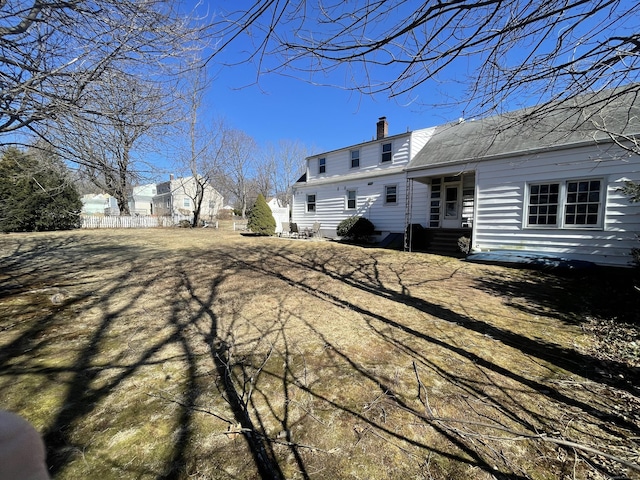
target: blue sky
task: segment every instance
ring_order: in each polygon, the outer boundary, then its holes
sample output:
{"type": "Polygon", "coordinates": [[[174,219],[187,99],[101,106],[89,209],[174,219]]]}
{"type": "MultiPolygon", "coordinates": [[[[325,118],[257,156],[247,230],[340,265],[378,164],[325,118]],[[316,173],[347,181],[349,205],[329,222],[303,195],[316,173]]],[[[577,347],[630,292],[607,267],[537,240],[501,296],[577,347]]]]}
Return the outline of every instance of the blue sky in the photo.
{"type": "MultiPolygon", "coordinates": [[[[208,75],[213,84],[207,99],[208,107],[213,115],[223,117],[231,127],[244,131],[262,145],[285,139],[300,141],[315,153],[323,152],[370,140],[376,135],[375,125],[379,117],[386,116],[390,135],[440,124],[457,119],[462,115],[460,108],[432,108],[424,105],[442,102],[442,98],[432,83],[411,92],[411,98],[398,101],[388,98],[382,94],[374,97],[351,91],[345,88],[314,85],[302,80],[278,74],[268,74],[257,77],[257,66],[248,62],[233,66],[223,66],[241,58],[243,51],[252,50],[247,39],[243,38],[230,45],[209,64],[208,75]]],[[[198,11],[208,11],[210,15],[216,7],[239,9],[244,3],[253,3],[253,0],[238,0],[233,6],[213,0],[205,1],[198,11]]],[[[329,76],[322,74],[320,81],[337,85],[348,85],[347,79],[349,74],[345,66],[329,76]]],[[[452,84],[442,84],[442,91],[454,90],[460,86],[452,84]]]]}
{"type": "MultiPolygon", "coordinates": [[[[458,58],[441,72],[442,77],[417,86],[406,96],[397,101],[383,94],[373,97],[347,90],[352,73],[361,82],[364,77],[363,69],[349,72],[349,65],[340,64],[328,77],[321,71],[316,71],[313,79],[322,83],[340,85],[347,88],[317,86],[298,79],[275,74],[263,75],[255,85],[257,66],[250,62],[242,62],[243,52],[254,51],[247,37],[242,37],[224,49],[223,53],[211,60],[209,75],[214,81],[207,101],[213,114],[224,117],[230,126],[244,131],[260,144],[275,143],[283,139],[298,140],[312,149],[314,153],[332,150],[372,139],[375,134],[375,124],[380,116],[388,118],[390,135],[450,122],[466,116],[471,108],[462,103],[466,97],[465,89],[472,86],[486,55],[476,54],[458,58]],[[224,63],[237,63],[225,68],[224,63]]],[[[528,57],[531,48],[553,51],[556,41],[566,27],[576,27],[568,37],[575,39],[575,46],[570,40],[560,56],[564,62],[566,56],[578,55],[594,46],[594,32],[609,28],[608,10],[600,11],[596,16],[578,24],[574,24],[571,16],[591,7],[587,4],[577,8],[543,41],[527,38],[517,40],[502,60],[512,64],[536,65],[536,56],[528,57]]],[[[200,0],[197,12],[216,17],[221,10],[242,11],[255,4],[257,0],[200,0]]],[[[514,110],[547,99],[543,86],[536,99],[535,89],[526,95],[518,91],[496,106],[496,111],[514,110]]],[[[388,23],[410,18],[416,6],[411,1],[396,4],[392,13],[381,22],[371,22],[367,35],[374,35],[377,29],[385,29],[388,23]]],[[[370,75],[388,79],[405,67],[394,64],[367,71],[370,75]]],[[[623,33],[637,33],[637,15],[628,15],[623,22],[614,23],[618,29],[626,29],[623,33]]],[[[610,7],[621,13],[637,7],[636,0],[621,0],[620,5],[610,7]]],[[[266,56],[263,67],[274,69],[276,60],[266,56]]],[[[292,33],[280,24],[278,35],[288,37],[292,33]]],[[[184,0],[187,5],[194,5],[198,0],[184,0]]],[[[378,51],[379,59],[388,59],[385,54],[378,51]]],[[[488,89],[493,87],[492,79],[487,79],[488,89]]],[[[479,109],[490,109],[495,106],[489,104],[479,109]]],[[[337,6],[343,2],[328,2],[337,6]]]]}
{"type": "Polygon", "coordinates": [[[372,139],[376,132],[376,123],[379,117],[386,116],[389,123],[389,135],[434,125],[458,118],[458,113],[453,118],[445,117],[446,113],[427,109],[417,104],[403,106],[382,96],[375,98],[335,87],[315,86],[296,79],[270,74],[260,78],[259,85],[242,86],[254,80],[245,69],[235,70],[227,66],[214,81],[207,101],[215,114],[224,117],[232,127],[245,131],[261,145],[270,142],[275,143],[280,139],[298,140],[317,151],[328,151],[372,139]]]}

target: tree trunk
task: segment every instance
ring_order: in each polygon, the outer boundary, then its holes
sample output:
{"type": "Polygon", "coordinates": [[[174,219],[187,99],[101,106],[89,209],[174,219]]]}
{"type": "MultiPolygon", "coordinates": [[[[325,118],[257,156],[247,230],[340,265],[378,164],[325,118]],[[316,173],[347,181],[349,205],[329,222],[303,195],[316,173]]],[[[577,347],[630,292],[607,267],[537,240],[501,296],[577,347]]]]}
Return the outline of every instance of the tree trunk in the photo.
{"type": "Polygon", "coordinates": [[[128,216],[130,215],[130,211],[127,197],[126,193],[122,195],[122,192],[116,192],[115,196],[121,216],[128,216]]]}

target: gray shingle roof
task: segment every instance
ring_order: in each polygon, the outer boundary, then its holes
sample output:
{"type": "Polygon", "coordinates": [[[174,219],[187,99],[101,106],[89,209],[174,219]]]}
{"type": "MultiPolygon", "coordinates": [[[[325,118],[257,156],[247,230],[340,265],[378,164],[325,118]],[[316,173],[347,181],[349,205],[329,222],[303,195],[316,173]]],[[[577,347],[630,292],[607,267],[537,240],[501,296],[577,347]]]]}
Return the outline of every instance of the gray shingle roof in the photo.
{"type": "Polygon", "coordinates": [[[570,145],[588,142],[611,142],[611,134],[618,136],[632,136],[640,133],[640,83],[572,98],[561,102],[556,102],[477,120],[466,121],[439,126],[425,146],[407,166],[407,171],[451,163],[485,159],[498,156],[517,155],[548,149],[561,148],[570,145]]]}

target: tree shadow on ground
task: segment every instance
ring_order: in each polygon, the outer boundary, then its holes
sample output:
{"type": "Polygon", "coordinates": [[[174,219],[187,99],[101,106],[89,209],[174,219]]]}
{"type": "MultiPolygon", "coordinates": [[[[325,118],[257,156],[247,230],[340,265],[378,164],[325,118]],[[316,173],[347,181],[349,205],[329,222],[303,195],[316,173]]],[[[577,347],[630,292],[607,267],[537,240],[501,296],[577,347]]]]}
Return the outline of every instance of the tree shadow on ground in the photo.
{"type": "MultiPolygon", "coordinates": [[[[577,408],[597,421],[604,419],[636,436],[640,430],[637,424],[628,420],[625,416],[585,402],[548,384],[527,378],[483,358],[478,354],[447,343],[369,310],[344,298],[331,295],[326,292],[318,292],[314,286],[288,277],[281,265],[274,267],[274,263],[290,263],[291,272],[302,266],[321,273],[350,287],[374,294],[416,309],[431,316],[487,336],[504,345],[518,350],[524,354],[577,375],[590,381],[624,390],[637,397],[638,371],[623,364],[617,366],[617,370],[625,373],[618,378],[612,378],[597,368],[600,364],[599,360],[575,350],[521,335],[489,324],[479,319],[470,317],[433,303],[385,288],[376,276],[377,263],[374,258],[365,266],[361,263],[346,266],[343,258],[338,267],[333,266],[324,258],[315,260],[308,255],[303,258],[297,257],[295,253],[283,250],[278,253],[271,252],[271,264],[267,268],[264,260],[247,266],[263,272],[268,271],[293,287],[303,290],[306,294],[315,295],[356,312],[371,320],[373,329],[378,331],[389,343],[411,353],[416,358],[421,358],[420,352],[410,348],[397,339],[398,333],[403,333],[450,351],[484,369],[513,380],[526,387],[571,408],[577,408]],[[381,324],[393,330],[386,332],[372,324],[381,324]],[[366,273],[356,274],[362,269],[368,269],[366,273]],[[366,281],[357,280],[358,276],[366,281]]],[[[449,374],[444,375],[450,381],[460,383],[461,379],[449,374]]],[[[536,431],[535,426],[523,424],[532,433],[536,431]]],[[[504,412],[504,407],[497,401],[495,406],[504,412]]],[[[546,423],[552,425],[554,418],[546,418],[546,423]]],[[[407,292],[411,289],[402,285],[401,292],[407,292]]],[[[514,419],[518,418],[517,412],[508,413],[514,419]]],[[[526,412],[526,405],[519,405],[526,412]]],[[[482,392],[472,391],[476,396],[482,392]]]]}
{"type": "MultiPolygon", "coordinates": [[[[418,451],[424,466],[407,466],[428,475],[431,455],[497,478],[529,479],[526,468],[517,464],[492,437],[501,428],[528,434],[532,442],[559,440],[557,411],[570,411],[574,423],[584,422],[585,434],[605,445],[610,436],[639,436],[637,423],[598,398],[598,388],[615,388],[617,392],[637,396],[635,371],[620,365],[625,378],[611,379],[597,371],[598,360],[574,349],[519,334],[430,298],[430,291],[462,274],[459,263],[430,276],[427,269],[433,258],[381,261],[379,252],[368,248],[351,257],[321,246],[316,249],[246,238],[239,244],[168,253],[156,248],[143,249],[123,243],[107,246],[96,236],[75,235],[37,238],[18,243],[0,277],[5,299],[27,292],[63,286],[68,295],[60,305],[49,304],[24,319],[25,325],[4,323],[13,336],[0,351],[0,379],[18,379],[31,374],[66,387],[44,431],[51,472],[55,477],[94,449],[86,429],[97,438],[113,423],[126,428],[119,418],[106,418],[105,411],[116,412],[125,395],[135,396],[140,403],[123,403],[131,428],[159,436],[168,451],[158,463],[117,458],[109,466],[121,474],[147,478],[187,478],[198,474],[204,463],[219,465],[235,462],[248,470],[234,475],[218,469],[218,478],[312,478],[342,471],[359,445],[384,445],[414,462],[418,451]],[[506,366],[501,358],[480,347],[517,352],[531,369],[566,372],[569,376],[586,380],[593,394],[506,366]],[[331,312],[342,312],[363,325],[362,337],[347,339],[331,332],[331,312]],[[214,443],[204,460],[194,460],[207,445],[201,438],[200,417],[211,418],[229,444],[214,443]],[[156,432],[141,399],[146,397],[158,410],[166,409],[171,431],[156,432]],[[338,453],[313,436],[313,427],[351,433],[354,437],[334,439],[344,451],[338,453]],[[385,355],[401,355],[412,362],[402,382],[386,370],[385,355]],[[57,341],[76,349],[67,362],[44,362],[57,341]],[[356,347],[365,338],[379,349],[380,360],[371,360],[356,347]],[[453,404],[469,415],[468,422],[442,415],[453,404]],[[462,344],[448,334],[452,330],[469,333],[474,344],[462,344]],[[452,385],[453,394],[438,398],[434,386],[441,382],[452,385]],[[68,327],[79,317],[91,319],[79,333],[68,327]],[[364,406],[352,391],[367,391],[370,399],[364,406]],[[426,441],[428,428],[439,434],[439,444],[426,441]],[[318,307],[318,318],[310,318],[306,309],[312,303],[318,307]],[[246,309],[246,302],[255,302],[256,315],[246,309]],[[536,403],[548,402],[549,409],[538,409],[536,403]],[[245,440],[242,448],[234,441],[235,435],[245,440]],[[66,340],[75,333],[78,341],[66,340]],[[135,322],[141,316],[148,324],[135,322]]],[[[527,298],[529,315],[552,310],[556,295],[542,296],[540,302],[525,283],[513,285],[497,276],[482,279],[477,291],[527,298]]],[[[526,451],[549,458],[558,452],[535,446],[526,451]]],[[[557,312],[559,322],[572,317],[570,308],[557,312]]],[[[109,457],[108,442],[101,441],[99,454],[109,457]]],[[[576,445],[565,448],[578,459],[576,445]]],[[[598,470],[616,473],[601,464],[594,464],[598,470]]],[[[560,282],[556,287],[559,294],[567,288],[560,282]]],[[[50,302],[49,290],[41,301],[50,302]]]]}
{"type": "Polygon", "coordinates": [[[522,299],[522,302],[510,302],[510,305],[532,314],[550,315],[555,313],[556,318],[568,323],[581,324],[589,317],[613,318],[621,322],[640,324],[640,311],[637,307],[639,294],[635,286],[638,282],[638,270],[617,268],[598,267],[593,269],[568,276],[548,272],[517,270],[515,275],[504,276],[499,273],[489,271],[487,275],[477,280],[477,288],[510,299],[522,299]]]}
{"type": "MultiPolygon", "coordinates": [[[[195,360],[189,343],[185,338],[179,312],[175,308],[166,319],[166,332],[158,340],[135,345],[113,341],[113,330],[126,330],[128,317],[138,310],[146,290],[165,279],[166,272],[161,268],[151,275],[147,270],[151,256],[143,248],[125,245],[106,245],[96,236],[75,234],[52,236],[31,237],[17,243],[0,272],[1,285],[4,298],[25,296],[38,302],[35,312],[22,321],[32,326],[22,329],[15,323],[5,326],[12,332],[19,329],[13,340],[3,346],[0,356],[0,378],[15,379],[33,376],[45,379],[44,383],[64,386],[64,397],[57,400],[57,411],[43,431],[50,474],[55,478],[74,460],[92,447],[87,438],[78,440],[78,431],[110,397],[143,369],[163,364],[157,354],[170,345],[176,345],[186,363],[187,379],[176,422],[176,433],[173,440],[174,451],[164,470],[155,471],[155,477],[175,478],[176,466],[184,464],[185,447],[189,441],[190,406],[195,395],[195,360]],[[51,348],[58,342],[71,345],[74,350],[51,358],[51,348]],[[73,331],[74,319],[92,312],[93,321],[80,325],[73,331]],[[52,299],[51,292],[60,292],[59,302],[52,299]]],[[[110,418],[104,418],[99,422],[107,430],[110,425],[110,418]]],[[[38,397],[38,390],[30,393],[38,397]]]]}

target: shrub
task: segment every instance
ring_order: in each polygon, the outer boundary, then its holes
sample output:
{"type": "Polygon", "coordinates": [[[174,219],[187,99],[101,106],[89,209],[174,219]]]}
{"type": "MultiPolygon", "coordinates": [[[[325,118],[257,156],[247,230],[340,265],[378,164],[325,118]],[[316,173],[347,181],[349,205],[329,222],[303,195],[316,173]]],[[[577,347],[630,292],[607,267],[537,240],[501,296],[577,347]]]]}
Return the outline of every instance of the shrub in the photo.
{"type": "Polygon", "coordinates": [[[463,237],[458,238],[458,247],[461,252],[466,255],[470,253],[471,247],[471,240],[469,237],[461,236],[463,237]]]}
{"type": "Polygon", "coordinates": [[[255,204],[252,207],[248,219],[247,228],[257,235],[274,235],[275,233],[276,223],[272,213],[263,195],[261,193],[256,200],[255,204]]]}
{"type": "MultiPolygon", "coordinates": [[[[629,197],[630,202],[635,203],[640,201],[640,182],[626,181],[624,186],[616,189],[617,191],[621,192],[629,197]]],[[[634,263],[636,267],[640,268],[640,248],[632,248],[631,253],[634,263]]],[[[640,236],[637,237],[640,239],[640,236]]]]}
{"type": "Polygon", "coordinates": [[[337,236],[360,242],[367,241],[370,236],[373,235],[375,229],[372,222],[366,218],[357,216],[352,216],[340,222],[336,230],[337,236]]]}
{"type": "Polygon", "coordinates": [[[76,187],[69,181],[67,169],[57,157],[24,153],[17,149],[11,148],[6,150],[0,159],[0,231],[7,232],[46,231],[79,228],[81,224],[80,212],[82,208],[82,203],[76,187]]]}
{"type": "Polygon", "coordinates": [[[217,219],[222,220],[231,220],[233,217],[233,210],[227,209],[223,209],[225,210],[219,210],[217,214],[217,219]]]}

